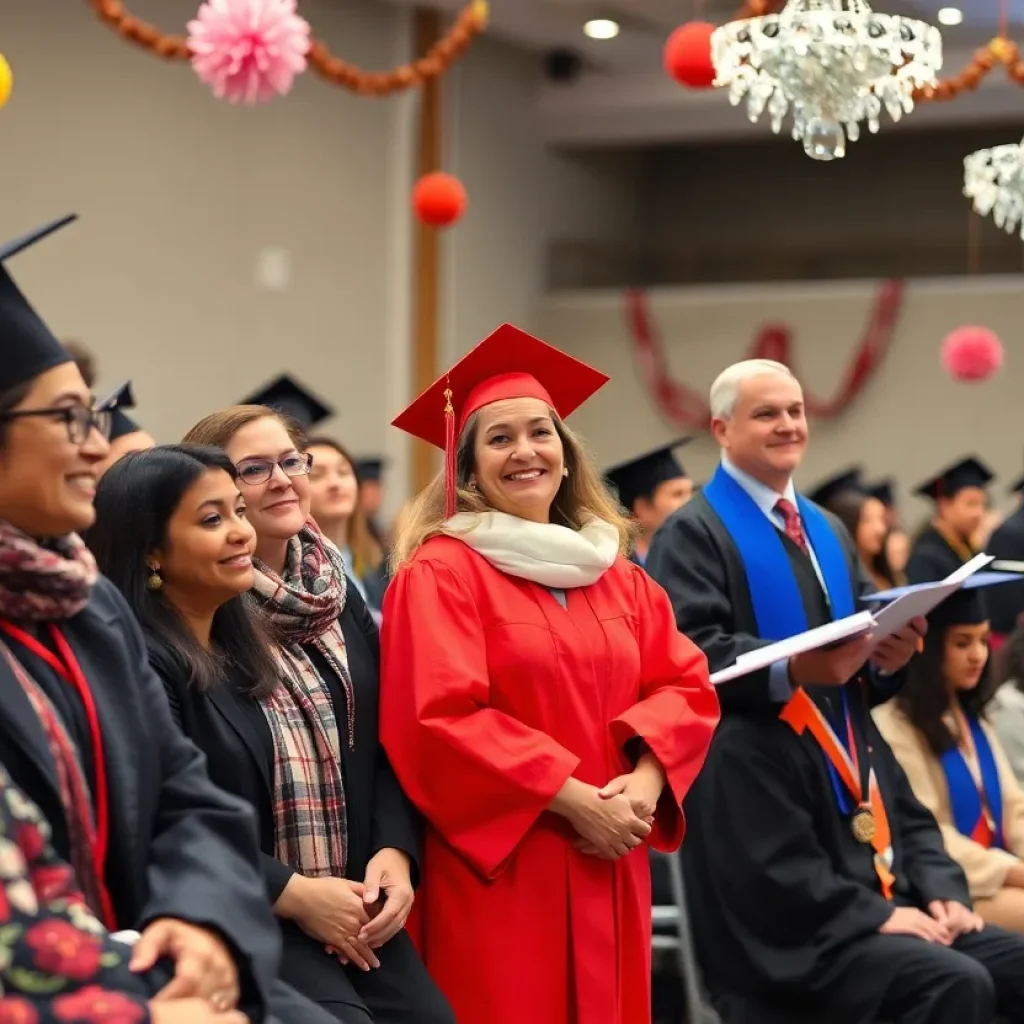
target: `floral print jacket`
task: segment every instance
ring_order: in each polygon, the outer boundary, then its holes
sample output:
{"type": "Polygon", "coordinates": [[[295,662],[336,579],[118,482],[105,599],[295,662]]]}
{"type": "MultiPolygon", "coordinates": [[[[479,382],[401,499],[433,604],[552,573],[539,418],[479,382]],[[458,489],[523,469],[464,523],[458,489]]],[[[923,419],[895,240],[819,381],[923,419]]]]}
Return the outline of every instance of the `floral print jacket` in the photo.
{"type": "Polygon", "coordinates": [[[58,858],[50,843],[50,829],[37,807],[18,790],[0,764],[0,1024],[149,1024],[150,1016],[142,982],[128,970],[131,948],[112,940],[78,893],[72,868],[58,858]]]}

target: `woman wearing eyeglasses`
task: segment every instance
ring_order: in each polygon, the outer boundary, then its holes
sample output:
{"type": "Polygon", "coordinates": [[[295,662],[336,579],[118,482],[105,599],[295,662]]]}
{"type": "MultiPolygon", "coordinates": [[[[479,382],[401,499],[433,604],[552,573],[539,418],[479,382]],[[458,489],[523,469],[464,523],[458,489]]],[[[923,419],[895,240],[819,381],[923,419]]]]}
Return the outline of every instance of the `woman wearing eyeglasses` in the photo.
{"type": "MultiPolygon", "coordinates": [[[[283,979],[346,1021],[357,1006],[379,1024],[449,1024],[454,1020],[444,999],[427,974],[403,928],[412,906],[418,843],[414,818],[378,740],[379,647],[376,627],[335,546],[324,537],[310,515],[310,458],[300,428],[263,405],[234,406],[205,418],[185,436],[185,443],[223,448],[234,464],[248,520],[256,532],[254,595],[277,631],[278,685],[259,701],[262,712],[257,742],[207,743],[197,734],[216,776],[219,761],[238,777],[246,772],[262,796],[258,805],[267,880],[284,938],[283,979]]],[[[194,702],[206,699],[193,689],[184,698],[194,702]]]]}
{"type": "Polygon", "coordinates": [[[173,977],[150,1008],[153,1021],[201,1024],[239,1006],[255,1022],[265,1018],[267,986],[276,973],[279,945],[259,875],[250,808],[210,784],[200,752],[175,729],[160,682],[149,668],[140,629],[118,592],[100,574],[79,533],[91,525],[98,467],[108,452],[109,416],[94,410],[92,397],[75,363],[21,294],[3,262],[74,218],[65,218],[0,249],[0,749],[12,781],[39,807],[52,828],[53,847],[74,869],[89,909],[109,931],[136,930],[142,933],[133,951],[132,967],[143,971],[165,961],[173,977]],[[201,997],[209,1012],[197,1013],[188,997],[201,997]]]}

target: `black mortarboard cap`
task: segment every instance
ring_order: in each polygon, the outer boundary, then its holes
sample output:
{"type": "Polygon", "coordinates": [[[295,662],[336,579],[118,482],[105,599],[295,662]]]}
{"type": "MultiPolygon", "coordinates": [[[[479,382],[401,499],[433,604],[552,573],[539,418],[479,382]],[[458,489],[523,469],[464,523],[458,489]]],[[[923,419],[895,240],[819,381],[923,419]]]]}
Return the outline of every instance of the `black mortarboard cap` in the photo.
{"type": "Polygon", "coordinates": [[[101,410],[110,411],[112,415],[111,422],[110,441],[137,432],[142,428],[123,410],[136,408],[131,381],[126,381],[110,395],[100,401],[97,407],[101,410]]]}
{"type": "Polygon", "coordinates": [[[862,494],[866,492],[862,478],[862,471],[860,467],[852,467],[828,478],[817,485],[807,496],[815,503],[819,505],[826,505],[839,494],[851,491],[862,494]]]}
{"type": "Polygon", "coordinates": [[[661,483],[687,476],[685,470],[674,454],[674,450],[690,442],[691,437],[682,437],[606,470],[605,477],[618,493],[621,504],[629,510],[637,499],[643,497],[650,498],[661,483]]]}
{"type": "Polygon", "coordinates": [[[928,616],[929,629],[936,630],[956,626],[978,625],[990,619],[989,606],[985,599],[985,593],[988,587],[1009,582],[1020,582],[1022,578],[1019,574],[999,572],[980,572],[969,578],[962,587],[936,607],[928,616]]]}
{"type": "Polygon", "coordinates": [[[5,392],[33,379],[49,369],[73,361],[71,355],[61,344],[21,292],[7,270],[6,261],[77,218],[69,214],[0,246],[0,338],[2,342],[2,357],[0,361],[0,392],[5,392]]]}
{"type": "MultiPolygon", "coordinates": [[[[977,625],[987,620],[988,616],[984,594],[989,587],[1014,582],[1021,582],[1021,574],[1011,572],[982,570],[968,577],[959,588],[932,610],[927,616],[930,629],[944,628],[953,625],[977,625]]],[[[864,601],[887,604],[909,593],[926,588],[935,584],[914,584],[865,595],[864,601]]]]}
{"type": "Polygon", "coordinates": [[[892,509],[896,507],[895,490],[895,484],[891,477],[879,481],[870,483],[865,485],[864,489],[867,494],[875,498],[888,508],[892,509]]]}
{"type": "Polygon", "coordinates": [[[960,490],[970,487],[984,488],[995,476],[981,461],[974,457],[967,457],[945,468],[937,475],[921,484],[915,491],[916,494],[936,500],[955,496],[960,490]]]}
{"type": "Polygon", "coordinates": [[[333,415],[334,410],[289,376],[283,374],[244,400],[244,404],[265,405],[297,421],[304,430],[308,430],[320,422],[333,415]]]}
{"type": "Polygon", "coordinates": [[[381,481],[386,462],[384,458],[377,456],[369,456],[356,458],[354,467],[357,475],[361,481],[381,481]]]}

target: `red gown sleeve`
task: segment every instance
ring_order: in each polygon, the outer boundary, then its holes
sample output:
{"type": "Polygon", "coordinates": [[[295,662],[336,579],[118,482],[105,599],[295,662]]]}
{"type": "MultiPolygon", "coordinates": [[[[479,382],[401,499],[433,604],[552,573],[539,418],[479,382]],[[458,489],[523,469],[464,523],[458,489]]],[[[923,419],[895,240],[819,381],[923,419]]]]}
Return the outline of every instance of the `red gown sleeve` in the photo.
{"type": "Polygon", "coordinates": [[[634,738],[641,738],[665,771],[667,783],[655,815],[655,824],[648,841],[657,849],[668,852],[679,847],[686,829],[681,803],[701,768],[720,717],[719,701],[710,680],[707,659],[696,645],[677,629],[667,593],[640,569],[634,575],[636,579],[641,667],[640,700],[611,723],[612,740],[621,748],[634,738]]]}
{"type": "Polygon", "coordinates": [[[408,796],[445,840],[486,879],[499,875],[517,846],[579,764],[579,758],[544,734],[491,707],[484,633],[472,594],[447,566],[425,561],[408,563],[397,575],[386,593],[381,635],[382,655],[380,728],[382,740],[395,771],[408,796]]]}

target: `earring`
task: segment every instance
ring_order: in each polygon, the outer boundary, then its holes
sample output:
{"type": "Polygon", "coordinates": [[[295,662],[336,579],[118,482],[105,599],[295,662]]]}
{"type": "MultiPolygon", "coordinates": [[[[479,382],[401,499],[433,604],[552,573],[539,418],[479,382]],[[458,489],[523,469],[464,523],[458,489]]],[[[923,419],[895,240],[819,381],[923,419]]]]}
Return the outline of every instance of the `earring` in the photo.
{"type": "Polygon", "coordinates": [[[469,490],[476,491],[477,489],[477,485],[475,479],[470,479],[467,486],[469,490]]]}
{"type": "Polygon", "coordinates": [[[163,584],[163,581],[157,569],[154,568],[148,578],[147,583],[148,588],[152,591],[157,591],[161,589],[163,584]]]}
{"type": "Polygon", "coordinates": [[[563,466],[562,475],[563,477],[567,478],[569,475],[569,470],[567,466],[563,466]]]}

